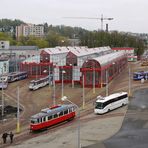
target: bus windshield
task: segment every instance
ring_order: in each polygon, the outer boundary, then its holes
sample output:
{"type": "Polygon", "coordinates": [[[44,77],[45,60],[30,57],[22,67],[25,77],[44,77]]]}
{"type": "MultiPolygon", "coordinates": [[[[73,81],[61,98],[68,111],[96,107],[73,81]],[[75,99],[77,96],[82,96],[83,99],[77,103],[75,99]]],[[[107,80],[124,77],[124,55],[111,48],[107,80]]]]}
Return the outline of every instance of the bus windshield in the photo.
{"type": "Polygon", "coordinates": [[[96,102],[95,104],[95,108],[98,109],[103,109],[103,103],[99,102],[96,102]]]}

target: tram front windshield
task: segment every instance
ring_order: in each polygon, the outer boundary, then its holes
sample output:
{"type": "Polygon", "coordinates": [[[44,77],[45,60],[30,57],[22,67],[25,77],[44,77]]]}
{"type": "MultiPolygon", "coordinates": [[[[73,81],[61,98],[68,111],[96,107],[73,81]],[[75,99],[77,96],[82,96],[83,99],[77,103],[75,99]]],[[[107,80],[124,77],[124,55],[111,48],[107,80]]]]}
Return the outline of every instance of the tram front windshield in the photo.
{"type": "Polygon", "coordinates": [[[35,85],[35,82],[29,82],[31,83],[28,85],[33,86],[35,85]]]}
{"type": "Polygon", "coordinates": [[[101,102],[96,102],[95,105],[95,109],[103,109],[103,103],[101,102]]]}
{"type": "Polygon", "coordinates": [[[31,119],[31,123],[33,124],[37,123],[37,119],[31,119]]]}

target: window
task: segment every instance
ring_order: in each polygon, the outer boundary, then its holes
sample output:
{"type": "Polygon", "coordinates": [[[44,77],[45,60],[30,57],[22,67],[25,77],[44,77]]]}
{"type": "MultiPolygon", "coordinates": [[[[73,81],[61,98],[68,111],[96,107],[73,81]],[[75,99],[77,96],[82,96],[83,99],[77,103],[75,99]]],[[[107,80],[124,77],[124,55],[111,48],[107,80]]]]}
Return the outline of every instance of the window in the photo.
{"type": "Polygon", "coordinates": [[[5,73],[7,70],[7,64],[5,63],[3,63],[4,71],[5,73]]]}
{"type": "Polygon", "coordinates": [[[59,116],[63,116],[63,112],[62,110],[59,114],[59,116]]]}
{"type": "Polygon", "coordinates": [[[57,118],[59,116],[56,114],[55,113],[54,118],[57,118]]]}
{"type": "Polygon", "coordinates": [[[38,119],[32,119],[31,122],[33,124],[37,123],[38,121],[38,119]]]}
{"type": "Polygon", "coordinates": [[[103,109],[103,103],[99,102],[96,102],[95,107],[97,109],[103,109]]]}
{"type": "Polygon", "coordinates": [[[66,110],[65,109],[64,114],[68,114],[68,110],[66,110]]]}
{"type": "Polygon", "coordinates": [[[38,118],[37,121],[39,123],[42,121],[41,118],[38,118]]]}
{"type": "Polygon", "coordinates": [[[127,98],[127,94],[123,95],[119,97],[118,96],[118,100],[124,99],[127,98]]]}
{"type": "Polygon", "coordinates": [[[72,112],[72,108],[69,108],[69,113],[72,112]]]}
{"type": "Polygon", "coordinates": [[[46,117],[43,117],[43,121],[46,121],[46,117]]]}
{"type": "Polygon", "coordinates": [[[48,120],[51,120],[52,118],[52,116],[48,116],[48,120]]]}

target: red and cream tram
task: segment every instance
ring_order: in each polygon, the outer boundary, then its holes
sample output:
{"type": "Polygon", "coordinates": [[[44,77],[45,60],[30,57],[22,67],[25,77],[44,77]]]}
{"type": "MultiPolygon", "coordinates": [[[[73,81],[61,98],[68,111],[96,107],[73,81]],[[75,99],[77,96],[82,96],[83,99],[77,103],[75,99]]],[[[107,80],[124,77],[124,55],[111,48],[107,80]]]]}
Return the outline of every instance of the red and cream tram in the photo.
{"type": "Polygon", "coordinates": [[[66,105],[60,105],[49,108],[42,109],[41,112],[40,112],[36,114],[31,117],[30,129],[31,131],[35,131],[46,128],[53,125],[60,123],[60,122],[72,120],[75,116],[76,112],[75,110],[75,106],[72,104],[68,104],[66,105]]]}

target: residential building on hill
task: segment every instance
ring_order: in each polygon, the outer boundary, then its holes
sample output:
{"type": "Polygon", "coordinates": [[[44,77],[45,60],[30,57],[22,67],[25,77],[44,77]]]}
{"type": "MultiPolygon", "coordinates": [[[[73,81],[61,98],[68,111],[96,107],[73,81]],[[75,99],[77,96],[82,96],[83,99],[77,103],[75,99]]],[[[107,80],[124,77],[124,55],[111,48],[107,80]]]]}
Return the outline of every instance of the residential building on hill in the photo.
{"type": "Polygon", "coordinates": [[[24,37],[32,35],[32,36],[39,37],[43,37],[44,35],[44,26],[42,25],[26,24],[21,24],[21,25],[16,27],[16,36],[17,40],[19,40],[20,36],[24,36],[24,37]]]}

